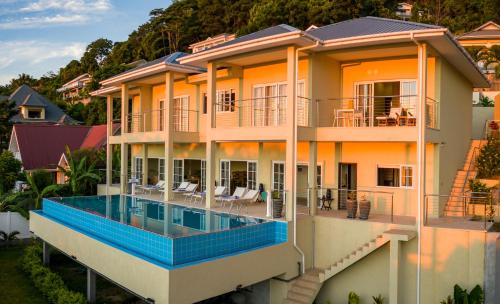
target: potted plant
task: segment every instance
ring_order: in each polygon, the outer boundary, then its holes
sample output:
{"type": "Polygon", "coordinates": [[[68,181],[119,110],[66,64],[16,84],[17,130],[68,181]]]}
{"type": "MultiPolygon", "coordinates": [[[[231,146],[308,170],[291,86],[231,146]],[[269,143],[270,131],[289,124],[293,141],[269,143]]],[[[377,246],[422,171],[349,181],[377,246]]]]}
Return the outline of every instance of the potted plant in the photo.
{"type": "Polygon", "coordinates": [[[281,191],[277,190],[273,190],[271,194],[273,203],[273,218],[280,218],[282,213],[283,207],[283,194],[281,191]]]}
{"type": "Polygon", "coordinates": [[[370,201],[366,199],[366,195],[362,195],[362,197],[360,201],[359,202],[359,214],[360,212],[359,218],[363,220],[367,220],[370,212],[371,207],[371,203],[370,201]]]}
{"type": "Polygon", "coordinates": [[[356,218],[357,208],[358,206],[357,201],[355,197],[352,192],[349,192],[347,196],[346,204],[347,214],[347,218],[352,218],[352,219],[356,218]]]}

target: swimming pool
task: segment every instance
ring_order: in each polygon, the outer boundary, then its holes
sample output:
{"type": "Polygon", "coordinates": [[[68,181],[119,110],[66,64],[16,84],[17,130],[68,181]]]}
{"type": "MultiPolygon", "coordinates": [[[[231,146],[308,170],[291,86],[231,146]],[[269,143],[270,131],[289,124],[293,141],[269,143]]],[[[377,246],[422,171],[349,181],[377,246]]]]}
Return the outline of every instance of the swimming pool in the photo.
{"type": "Polygon", "coordinates": [[[207,260],[280,243],[287,241],[287,223],[229,214],[194,208],[168,203],[158,202],[137,197],[114,195],[107,196],[73,197],[44,199],[42,211],[37,211],[42,215],[59,222],[70,228],[77,230],[92,237],[97,238],[113,246],[165,266],[175,266],[207,260]]]}

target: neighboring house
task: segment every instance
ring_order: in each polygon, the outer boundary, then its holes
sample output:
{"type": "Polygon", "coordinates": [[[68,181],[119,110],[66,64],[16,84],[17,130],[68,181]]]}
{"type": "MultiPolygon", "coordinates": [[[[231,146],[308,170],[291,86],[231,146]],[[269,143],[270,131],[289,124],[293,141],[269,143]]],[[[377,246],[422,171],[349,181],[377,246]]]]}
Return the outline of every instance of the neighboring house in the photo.
{"type": "Polygon", "coordinates": [[[74,124],[79,123],[67,115],[56,105],[27,85],[23,84],[14,91],[8,98],[10,100],[15,102],[16,107],[20,112],[10,119],[14,124],[24,123],[62,124],[74,124]]]}
{"type": "Polygon", "coordinates": [[[408,3],[402,2],[398,4],[396,12],[396,15],[402,19],[403,20],[408,20],[410,19],[412,15],[412,11],[413,5],[408,3]]]}
{"type": "MultiPolygon", "coordinates": [[[[106,149],[107,131],[107,125],[98,125],[90,127],[87,134],[78,148],[79,149],[88,149],[97,150],[106,149]]],[[[57,165],[57,184],[64,184],[66,180],[64,173],[60,168],[70,169],[67,158],[66,151],[64,151],[60,156],[59,161],[57,165]]],[[[114,135],[118,134],[119,130],[119,124],[113,124],[113,133],[114,135]]]]}
{"type": "Polygon", "coordinates": [[[192,50],[192,53],[196,53],[215,46],[222,43],[233,40],[237,36],[234,34],[230,34],[225,33],[214,36],[215,37],[210,37],[202,41],[195,43],[191,44],[188,48],[192,50]]]}
{"type": "Polygon", "coordinates": [[[64,84],[61,88],[57,89],[57,93],[62,93],[63,100],[68,101],[73,103],[80,102],[86,104],[90,102],[90,96],[85,96],[85,94],[82,94],[82,90],[86,88],[91,84],[92,78],[90,74],[86,73],[79,76],[64,84]]]}
{"type": "MultiPolygon", "coordinates": [[[[43,211],[31,214],[31,229],[40,239],[71,255],[88,268],[89,300],[93,301],[95,272],[153,303],[192,303],[237,290],[250,290],[248,303],[344,303],[352,290],[366,300],[380,293],[391,303],[437,303],[451,294],[455,283],[469,290],[477,284],[484,285],[487,298],[492,296],[490,257],[486,252],[485,222],[472,222],[462,215],[470,211],[450,200],[464,194],[458,191],[467,181],[457,172],[474,161],[466,158],[471,146],[472,89],[490,86],[485,76],[445,27],[368,16],[303,31],[288,25],[276,25],[190,54],[174,53],[100,82],[102,87],[92,95],[107,97],[108,130],[113,122],[113,101],[121,100],[121,134],[108,137],[107,147],[121,146],[121,183],[118,190],[125,196],[67,199],[72,208],[54,201],[45,201],[43,211]],[[240,186],[255,194],[261,183],[266,192],[278,191],[282,196],[273,195],[275,211],[279,210],[280,196],[284,201],[283,217],[272,219],[267,204],[234,199],[244,207],[235,211],[227,196],[216,199],[214,185],[223,186],[230,195],[240,186]],[[143,186],[160,180],[165,182],[162,196],[131,196],[129,183],[134,176],[143,186]],[[367,199],[372,203],[368,220],[347,219],[348,209],[360,203],[359,212],[366,212],[367,199]],[[200,192],[198,198],[172,191],[184,182],[195,184],[200,192]]],[[[107,156],[107,189],[115,189],[111,182],[113,165],[107,156]]]]}
{"type": "Polygon", "coordinates": [[[71,151],[83,148],[93,148],[98,149],[106,146],[106,125],[90,126],[57,125],[29,124],[17,124],[13,126],[9,148],[9,150],[22,162],[23,170],[29,172],[36,170],[45,170],[54,174],[54,180],[59,182],[62,180],[58,166],[62,156],[66,151],[67,146],[71,151]]]}

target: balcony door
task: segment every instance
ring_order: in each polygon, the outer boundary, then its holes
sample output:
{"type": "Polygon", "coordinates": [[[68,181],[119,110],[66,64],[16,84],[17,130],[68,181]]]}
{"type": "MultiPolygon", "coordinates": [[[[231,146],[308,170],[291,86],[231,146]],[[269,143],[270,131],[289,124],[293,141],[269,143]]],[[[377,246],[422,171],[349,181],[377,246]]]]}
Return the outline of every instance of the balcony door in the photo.
{"type": "Polygon", "coordinates": [[[272,189],[270,190],[277,190],[281,192],[285,191],[285,162],[281,161],[273,161],[272,166],[272,189]]]}
{"type": "Polygon", "coordinates": [[[253,95],[253,126],[277,126],[285,123],[286,99],[286,93],[287,83],[276,83],[272,84],[260,85],[254,86],[253,95]]]}
{"type": "Polygon", "coordinates": [[[173,116],[174,126],[174,131],[181,132],[188,132],[189,120],[189,96],[182,96],[174,98],[174,112],[173,116]]]}
{"type": "Polygon", "coordinates": [[[357,163],[339,163],[338,178],[338,204],[339,202],[338,209],[345,209],[346,201],[349,197],[356,200],[356,194],[355,190],[357,189],[357,163]]]}

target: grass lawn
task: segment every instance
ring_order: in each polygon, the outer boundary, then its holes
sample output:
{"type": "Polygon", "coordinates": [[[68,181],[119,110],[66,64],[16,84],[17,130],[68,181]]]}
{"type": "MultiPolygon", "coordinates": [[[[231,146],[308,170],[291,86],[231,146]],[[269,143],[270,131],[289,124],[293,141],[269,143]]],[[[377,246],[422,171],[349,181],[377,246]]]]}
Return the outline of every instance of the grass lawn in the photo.
{"type": "Polygon", "coordinates": [[[7,304],[27,303],[34,304],[44,304],[48,303],[45,298],[32,284],[31,279],[20,269],[19,260],[23,252],[24,246],[16,246],[14,247],[0,247],[0,285],[1,295],[0,302],[7,304]]]}

